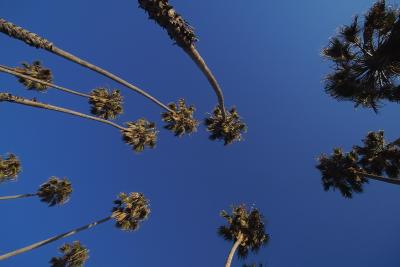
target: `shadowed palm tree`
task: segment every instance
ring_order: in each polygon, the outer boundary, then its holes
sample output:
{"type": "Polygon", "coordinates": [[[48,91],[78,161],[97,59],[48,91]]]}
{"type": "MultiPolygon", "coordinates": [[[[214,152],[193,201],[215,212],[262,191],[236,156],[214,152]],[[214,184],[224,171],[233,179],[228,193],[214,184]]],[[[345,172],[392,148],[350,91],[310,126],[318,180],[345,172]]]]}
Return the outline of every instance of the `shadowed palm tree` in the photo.
{"type": "MultiPolygon", "coordinates": [[[[223,92],[218,82],[200,54],[195,47],[195,43],[197,39],[193,29],[180,14],[178,14],[171,4],[170,5],[168,0],[138,0],[139,7],[145,10],[148,14],[150,19],[154,20],[158,25],[165,29],[172,40],[185,51],[196,64],[205,76],[214,90],[218,99],[219,104],[217,108],[221,114],[221,116],[224,120],[228,119],[229,113],[225,108],[223,92]]],[[[233,141],[240,141],[242,131],[239,131],[239,136],[233,141]]],[[[237,134],[231,134],[231,136],[237,136],[237,134]]],[[[233,143],[232,142],[225,142],[225,144],[233,143]]],[[[214,140],[217,138],[212,138],[210,139],[214,140]]],[[[244,131],[244,128],[240,129],[244,131]]],[[[211,134],[215,134],[213,131],[211,134]]],[[[239,120],[239,115],[237,119],[239,120]]]]}
{"type": "Polygon", "coordinates": [[[71,244],[66,243],[59,248],[60,253],[64,254],[63,255],[62,257],[53,257],[50,261],[51,267],[83,267],[85,263],[89,258],[89,250],[85,247],[78,241],[75,241],[71,244]]]}
{"type": "Polygon", "coordinates": [[[134,192],[129,194],[120,193],[117,200],[114,202],[115,206],[112,210],[112,214],[109,216],[100,220],[53,237],[47,239],[8,253],[0,255],[0,260],[4,260],[9,258],[32,250],[61,239],[68,237],[84,230],[86,230],[113,219],[116,221],[115,226],[120,229],[126,231],[133,231],[138,229],[140,223],[148,217],[150,210],[148,201],[143,194],[134,192]]]}
{"type": "Polygon", "coordinates": [[[10,74],[18,77],[20,82],[29,90],[36,90],[42,92],[50,88],[54,88],[64,92],[83,97],[88,98],[91,109],[91,113],[96,116],[105,119],[114,119],[123,112],[123,98],[119,90],[113,89],[115,90],[110,91],[106,88],[102,88],[102,87],[92,90],[90,94],[83,93],[70,89],[56,85],[52,83],[52,77],[45,78],[44,75],[40,76],[39,73],[47,73],[45,70],[51,71],[43,67],[40,62],[36,61],[30,65],[27,63],[23,63],[25,67],[23,68],[11,68],[6,66],[0,65],[0,72],[10,74]],[[29,70],[34,68],[35,72],[29,70]]]}
{"type": "Polygon", "coordinates": [[[185,134],[185,133],[190,134],[197,130],[198,122],[193,116],[195,110],[194,106],[186,106],[184,99],[180,99],[177,106],[175,103],[170,103],[168,106],[175,112],[166,112],[162,113],[162,120],[167,123],[164,128],[174,132],[176,136],[181,136],[185,134]]]}
{"type": "Polygon", "coordinates": [[[15,96],[8,93],[0,93],[0,102],[7,102],[19,104],[44,109],[51,110],[76,116],[100,122],[110,125],[120,130],[124,141],[129,145],[137,152],[142,152],[145,147],[154,148],[157,140],[157,133],[154,122],[153,124],[144,119],[140,119],[134,122],[127,122],[125,128],[113,122],[103,119],[85,114],[72,110],[52,105],[42,103],[35,100],[30,100],[20,97],[15,96]]]}
{"type": "Polygon", "coordinates": [[[98,73],[109,78],[122,85],[142,95],[158,105],[164,109],[168,111],[173,112],[170,108],[151,95],[139,88],[117,76],[99,67],[77,57],[57,47],[53,43],[46,39],[41,37],[36,34],[31,32],[1,18],[0,19],[0,32],[1,32],[13,38],[18,39],[22,41],[31,46],[38,48],[43,49],[80,65],[98,73]]]}
{"type": "Polygon", "coordinates": [[[327,93],[339,100],[345,100],[354,102],[356,106],[361,106],[378,110],[380,101],[385,100],[396,102],[400,102],[400,88],[398,82],[400,71],[400,53],[398,49],[400,42],[400,26],[399,11],[387,5],[384,0],[380,0],[375,3],[366,14],[361,22],[358,16],[354,18],[353,23],[347,26],[343,26],[337,36],[332,38],[328,47],[323,50],[323,55],[334,63],[333,72],[326,77],[326,83],[325,88],[327,93]]]}
{"type": "Polygon", "coordinates": [[[45,183],[41,185],[36,193],[32,194],[23,194],[11,196],[0,196],[0,200],[6,200],[22,198],[31,197],[39,197],[41,201],[46,203],[50,206],[61,205],[66,203],[69,199],[72,192],[72,186],[70,182],[66,178],[62,179],[53,176],[45,183]]]}
{"type": "Polygon", "coordinates": [[[352,199],[353,193],[359,193],[363,192],[363,184],[368,182],[368,179],[371,179],[388,183],[400,185],[400,180],[399,176],[400,170],[400,139],[390,143],[386,143],[384,139],[384,131],[370,132],[363,141],[364,146],[354,146],[350,152],[345,153],[339,148],[335,148],[331,155],[322,154],[318,159],[319,163],[316,168],[320,170],[322,177],[322,182],[325,192],[331,188],[339,190],[344,197],[352,199]]]}
{"type": "Polygon", "coordinates": [[[14,180],[16,179],[18,175],[21,171],[21,164],[19,160],[15,155],[10,153],[7,157],[2,157],[0,154],[0,183],[7,181],[14,180]]]}
{"type": "Polygon", "coordinates": [[[269,240],[269,236],[265,231],[265,226],[263,221],[263,217],[257,209],[252,208],[249,211],[244,204],[232,207],[232,215],[223,210],[220,215],[227,220],[229,226],[220,226],[217,233],[226,240],[235,242],[227,258],[225,267],[230,267],[234,255],[237,249],[238,251],[238,258],[246,258],[250,250],[257,253],[261,246],[266,245],[269,240]]]}

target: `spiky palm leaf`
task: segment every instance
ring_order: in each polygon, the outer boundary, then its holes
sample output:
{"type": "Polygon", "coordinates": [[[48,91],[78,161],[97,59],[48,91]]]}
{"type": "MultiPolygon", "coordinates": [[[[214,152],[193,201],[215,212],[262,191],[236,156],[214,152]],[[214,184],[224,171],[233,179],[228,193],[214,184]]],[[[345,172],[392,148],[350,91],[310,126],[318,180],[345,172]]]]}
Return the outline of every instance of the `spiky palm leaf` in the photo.
{"type": "Polygon", "coordinates": [[[91,113],[94,115],[104,119],[114,119],[123,112],[123,98],[119,90],[109,90],[106,88],[97,88],[91,91],[91,96],[89,99],[89,103],[92,107],[91,108],[91,113]]]}
{"type": "Polygon", "coordinates": [[[162,113],[162,120],[168,124],[163,127],[174,132],[176,136],[181,136],[185,134],[185,133],[190,134],[197,130],[198,122],[193,116],[195,110],[194,106],[186,106],[184,99],[180,99],[177,106],[175,103],[171,103],[168,105],[170,109],[175,112],[169,112],[169,111],[162,113]]]}
{"type": "Polygon", "coordinates": [[[126,129],[122,130],[123,140],[129,145],[137,152],[142,152],[145,147],[154,148],[156,144],[157,140],[157,131],[155,127],[155,124],[148,121],[144,119],[140,119],[135,122],[130,122],[126,123],[126,129]]]}
{"type": "Polygon", "coordinates": [[[21,164],[18,158],[13,154],[9,154],[8,156],[3,158],[4,157],[0,156],[0,183],[7,181],[16,179],[18,175],[21,171],[21,164]]]}
{"type": "Polygon", "coordinates": [[[72,192],[72,186],[70,182],[66,178],[62,179],[55,177],[51,177],[46,183],[42,184],[38,190],[37,194],[41,201],[49,204],[49,206],[61,205],[66,203],[69,199],[72,192]]]}
{"type": "MultiPolygon", "coordinates": [[[[51,70],[47,68],[43,67],[40,61],[35,61],[31,64],[27,63],[26,62],[22,63],[22,67],[19,67],[15,68],[16,71],[22,74],[41,80],[47,82],[52,83],[53,78],[51,70]]],[[[27,89],[31,90],[44,91],[48,89],[49,88],[47,85],[23,78],[18,78],[20,83],[22,83],[27,89]]]]}
{"type": "Polygon", "coordinates": [[[50,262],[51,266],[54,267],[83,267],[86,261],[88,260],[89,256],[89,250],[85,247],[78,241],[74,241],[71,245],[67,243],[60,247],[59,250],[63,255],[62,257],[53,257],[50,262]]]}

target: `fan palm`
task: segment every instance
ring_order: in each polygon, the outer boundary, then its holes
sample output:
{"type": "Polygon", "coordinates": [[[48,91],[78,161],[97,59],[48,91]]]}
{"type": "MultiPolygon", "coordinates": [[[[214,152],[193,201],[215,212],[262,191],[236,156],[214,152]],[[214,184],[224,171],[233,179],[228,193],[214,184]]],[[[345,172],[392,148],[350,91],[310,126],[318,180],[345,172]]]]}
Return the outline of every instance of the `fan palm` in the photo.
{"type": "Polygon", "coordinates": [[[53,257],[50,261],[51,267],[83,267],[85,263],[89,258],[89,250],[85,247],[78,241],[75,241],[71,244],[66,243],[59,248],[59,251],[64,255],[61,257],[53,257]]]}
{"type": "Polygon", "coordinates": [[[21,164],[18,158],[13,154],[10,154],[6,157],[4,157],[0,156],[0,183],[7,181],[14,180],[16,179],[18,175],[21,171],[21,164]]]}
{"type": "Polygon", "coordinates": [[[133,150],[137,152],[141,152],[145,147],[154,148],[157,140],[157,133],[154,122],[153,124],[144,119],[140,119],[134,122],[127,122],[125,127],[119,125],[113,122],[100,118],[81,113],[76,111],[52,105],[42,103],[35,100],[31,100],[20,97],[18,97],[8,93],[0,93],[0,102],[7,102],[19,104],[44,109],[51,110],[76,116],[96,121],[110,125],[120,130],[124,141],[129,145],[132,146],[133,150]]]}
{"type": "MultiPolygon", "coordinates": [[[[217,108],[221,113],[221,117],[225,120],[229,118],[229,113],[225,108],[223,92],[217,80],[196,48],[194,43],[198,40],[193,29],[185,19],[179,14],[175,10],[172,5],[170,5],[168,0],[138,0],[139,7],[145,10],[148,14],[150,19],[154,20],[157,24],[166,30],[170,38],[188,54],[206,77],[213,89],[217,97],[219,105],[217,108]]],[[[225,144],[229,144],[235,141],[241,141],[241,135],[245,128],[241,128],[239,132],[231,135],[237,137],[233,140],[228,142],[225,139],[225,144]]],[[[220,134],[211,131],[211,135],[220,134]]],[[[209,138],[214,140],[217,138],[209,138]]],[[[237,119],[239,120],[239,115],[237,119]]]]}
{"type": "Polygon", "coordinates": [[[344,197],[352,199],[353,193],[359,193],[363,192],[363,184],[367,183],[369,179],[400,185],[400,139],[390,143],[386,143],[383,130],[377,132],[369,132],[363,142],[364,146],[354,146],[350,152],[345,153],[339,148],[335,148],[331,155],[322,154],[318,159],[319,162],[316,168],[320,170],[322,177],[322,182],[325,192],[331,188],[339,190],[344,197]]]}
{"type": "Polygon", "coordinates": [[[400,88],[398,84],[398,80],[400,72],[400,53],[397,48],[400,44],[400,27],[399,10],[393,8],[387,5],[384,0],[380,0],[374,4],[366,14],[361,22],[357,15],[351,25],[343,26],[338,34],[330,40],[330,44],[323,50],[323,55],[334,63],[333,72],[326,77],[326,83],[325,88],[327,93],[339,100],[345,100],[354,102],[356,106],[360,105],[364,107],[371,108],[377,111],[382,100],[386,100],[396,102],[400,102],[400,88]]]}
{"type": "Polygon", "coordinates": [[[69,199],[72,192],[72,186],[70,182],[66,178],[62,179],[53,176],[45,183],[41,185],[36,193],[32,194],[23,194],[11,196],[6,196],[0,197],[0,200],[6,200],[22,198],[31,197],[39,197],[41,201],[46,203],[50,206],[61,205],[66,203],[69,199]]]}
{"type": "Polygon", "coordinates": [[[142,221],[146,219],[150,213],[149,202],[142,193],[133,192],[129,194],[120,193],[117,200],[113,202],[115,205],[112,210],[112,214],[100,220],[72,230],[59,235],[54,236],[45,240],[37,242],[33,244],[2,255],[0,255],[0,260],[4,260],[9,258],[32,250],[61,239],[68,237],[84,230],[86,230],[113,219],[115,220],[115,226],[119,229],[126,231],[133,231],[137,229],[142,221]]]}
{"type": "Polygon", "coordinates": [[[265,231],[265,227],[262,216],[258,209],[252,208],[249,211],[244,204],[232,207],[232,214],[228,214],[225,210],[221,212],[221,216],[227,220],[228,224],[227,226],[220,226],[217,233],[226,240],[235,242],[227,258],[225,267],[230,267],[234,255],[237,249],[239,258],[246,258],[248,255],[250,250],[257,253],[259,249],[269,241],[269,236],[265,231]]]}

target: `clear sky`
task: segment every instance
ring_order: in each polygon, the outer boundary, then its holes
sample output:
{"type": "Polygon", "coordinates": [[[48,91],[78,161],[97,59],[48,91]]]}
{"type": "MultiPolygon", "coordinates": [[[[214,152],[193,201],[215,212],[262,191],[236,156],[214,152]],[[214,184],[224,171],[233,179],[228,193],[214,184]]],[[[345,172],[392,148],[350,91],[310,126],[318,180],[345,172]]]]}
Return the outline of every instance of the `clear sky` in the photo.
{"type": "MultiPolygon", "coordinates": [[[[227,106],[236,105],[250,128],[244,142],[227,147],[208,140],[204,127],[190,137],[176,138],[170,132],[160,129],[158,148],[136,155],[121,141],[118,131],[106,125],[69,116],[6,103],[0,104],[1,124],[0,153],[13,152],[19,156],[24,168],[17,182],[1,184],[0,195],[35,192],[38,186],[53,175],[70,178],[75,188],[69,204],[51,209],[36,199],[23,199],[1,203],[0,254],[109,215],[115,196],[122,191],[142,191],[151,201],[152,214],[137,232],[130,233],[119,231],[111,222],[1,263],[4,267],[46,266],[51,257],[57,255],[57,248],[65,241],[81,240],[90,250],[89,267],[171,266],[210,267],[223,265],[231,245],[216,235],[216,228],[224,222],[219,216],[219,211],[239,203],[255,204],[265,216],[271,241],[258,255],[249,259],[268,263],[268,267],[352,267],[399,266],[400,215],[397,202],[400,191],[396,186],[374,182],[365,186],[365,192],[349,200],[342,198],[339,192],[324,192],[315,166],[317,156],[339,145],[348,150],[354,144],[359,144],[367,132],[384,129],[387,137],[393,139],[399,136],[398,105],[388,104],[376,115],[371,110],[355,109],[351,103],[337,102],[324,93],[322,79],[329,70],[329,63],[320,58],[320,51],[341,24],[351,22],[352,15],[364,12],[374,2],[370,0],[355,0],[221,1],[217,0],[185,1],[173,0],[172,4],[195,28],[200,40],[196,46],[214,71],[225,91],[227,106]]],[[[216,105],[216,100],[206,80],[187,56],[171,42],[164,31],[148,19],[135,0],[107,1],[0,0],[1,16],[49,39],[58,46],[107,69],[144,88],[165,102],[175,101],[181,97],[197,106],[197,118],[202,119],[216,105]]],[[[54,55],[27,46],[0,34],[2,64],[14,66],[23,61],[40,60],[53,70],[56,83],[87,92],[99,85],[120,88],[125,96],[125,114],[117,120],[121,123],[145,117],[161,125],[159,107],[109,80],[54,55]]],[[[0,74],[1,90],[88,112],[86,100],[51,90],[43,94],[28,92],[12,77],[0,74]]],[[[233,266],[242,266],[235,258],[233,266]]]]}

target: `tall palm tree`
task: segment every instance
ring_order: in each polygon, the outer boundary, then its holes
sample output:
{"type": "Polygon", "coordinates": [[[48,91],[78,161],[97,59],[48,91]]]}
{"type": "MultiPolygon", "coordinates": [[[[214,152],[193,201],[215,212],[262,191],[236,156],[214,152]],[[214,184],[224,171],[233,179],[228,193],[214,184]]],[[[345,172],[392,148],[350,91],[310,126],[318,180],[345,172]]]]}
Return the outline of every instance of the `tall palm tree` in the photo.
{"type": "Polygon", "coordinates": [[[46,182],[42,184],[39,188],[36,193],[32,194],[24,194],[9,196],[0,196],[0,200],[6,200],[22,198],[33,197],[38,197],[41,201],[46,203],[50,206],[61,205],[66,203],[69,199],[72,192],[72,186],[70,182],[66,178],[60,179],[57,177],[53,176],[46,182]]]}
{"type": "Polygon", "coordinates": [[[61,239],[68,237],[84,230],[86,230],[113,219],[115,220],[115,226],[120,229],[126,231],[133,231],[138,229],[140,223],[147,218],[150,213],[149,202],[142,193],[133,192],[129,194],[120,193],[117,200],[114,202],[115,206],[113,207],[111,215],[97,221],[72,230],[35,243],[33,244],[2,255],[0,255],[0,261],[32,250],[61,239]]]}
{"type": "Polygon", "coordinates": [[[331,155],[322,154],[318,159],[319,162],[316,168],[320,170],[322,177],[322,182],[325,192],[331,188],[339,190],[344,197],[352,199],[353,193],[359,193],[363,192],[363,184],[367,183],[369,179],[380,181],[392,184],[400,185],[400,139],[390,143],[386,143],[383,130],[377,132],[369,132],[363,142],[364,146],[354,146],[350,152],[345,153],[339,148],[335,148],[331,155]]]}
{"type": "MultiPolygon", "coordinates": [[[[212,140],[224,140],[226,145],[241,140],[241,134],[247,129],[234,108],[235,115],[231,115],[232,111],[225,110],[224,98],[222,90],[217,80],[196,48],[194,43],[198,40],[193,29],[185,19],[170,5],[168,0],[138,0],[139,7],[145,10],[148,14],[150,19],[154,20],[157,24],[166,30],[170,38],[188,54],[205,76],[212,87],[217,97],[219,103],[214,112],[219,112],[225,127],[208,127],[208,131],[216,138],[209,138],[212,140]],[[231,116],[235,116],[235,120],[231,120],[231,116]],[[235,126],[235,123],[243,126],[239,127],[235,126]],[[233,134],[230,132],[231,130],[236,132],[233,134]]],[[[209,126],[207,122],[205,126],[209,126]]]]}
{"type": "Polygon", "coordinates": [[[357,15],[351,24],[342,27],[337,35],[330,40],[330,44],[324,49],[322,53],[325,57],[333,62],[333,72],[326,77],[325,91],[336,99],[350,101],[354,102],[356,106],[360,105],[364,107],[371,108],[377,111],[382,100],[396,102],[400,102],[400,88],[398,81],[400,70],[400,53],[398,49],[400,42],[400,23],[399,10],[392,7],[388,6],[384,0],[378,0],[365,15],[362,21],[357,15]]]}
{"type": "Polygon", "coordinates": [[[78,241],[75,241],[71,244],[66,243],[59,248],[59,251],[64,255],[61,257],[53,257],[50,261],[51,267],[83,267],[85,263],[89,258],[89,250],[85,247],[78,241]]]}
{"type": "Polygon", "coordinates": [[[14,154],[10,153],[7,157],[2,157],[0,154],[0,183],[7,181],[14,180],[16,179],[18,175],[21,171],[21,164],[19,159],[14,154]]]}
{"type": "Polygon", "coordinates": [[[248,210],[244,204],[236,206],[232,206],[232,215],[223,210],[220,215],[228,222],[227,226],[224,225],[219,227],[218,234],[226,240],[234,242],[226,261],[225,267],[230,267],[234,255],[237,249],[238,251],[238,258],[246,258],[248,255],[250,250],[257,253],[261,246],[266,245],[269,240],[269,236],[265,231],[265,225],[263,221],[263,217],[258,209],[252,208],[248,210]]]}
{"type": "Polygon", "coordinates": [[[97,66],[86,61],[59,48],[53,43],[48,40],[37,35],[4,19],[0,18],[0,32],[1,32],[13,38],[18,39],[22,41],[31,46],[38,48],[43,49],[80,65],[98,73],[109,78],[122,85],[142,95],[158,105],[162,108],[169,112],[173,112],[169,107],[148,93],[132,84],[113,74],[97,66]]]}
{"type": "Polygon", "coordinates": [[[156,144],[157,138],[157,132],[154,123],[149,122],[143,118],[138,120],[134,122],[127,122],[125,127],[119,125],[111,121],[96,117],[85,114],[72,110],[60,107],[39,102],[35,100],[31,100],[20,97],[18,97],[8,93],[0,93],[0,102],[7,102],[19,104],[44,109],[51,110],[76,116],[96,121],[110,125],[120,130],[124,141],[129,145],[132,146],[133,150],[137,152],[142,152],[145,147],[154,148],[156,144]]]}

